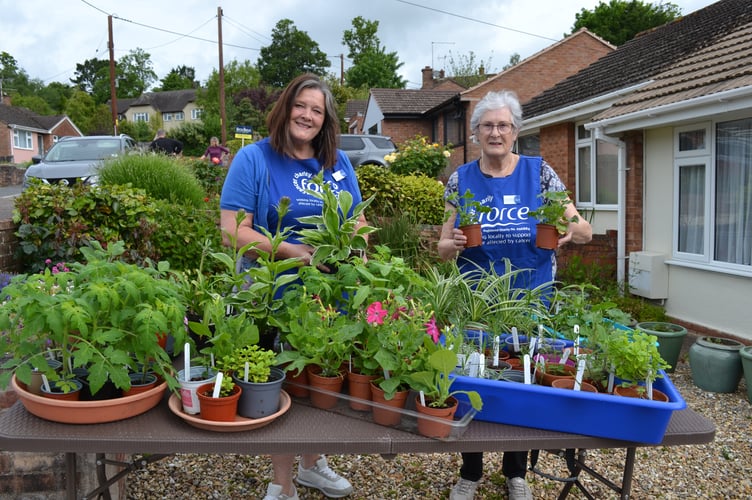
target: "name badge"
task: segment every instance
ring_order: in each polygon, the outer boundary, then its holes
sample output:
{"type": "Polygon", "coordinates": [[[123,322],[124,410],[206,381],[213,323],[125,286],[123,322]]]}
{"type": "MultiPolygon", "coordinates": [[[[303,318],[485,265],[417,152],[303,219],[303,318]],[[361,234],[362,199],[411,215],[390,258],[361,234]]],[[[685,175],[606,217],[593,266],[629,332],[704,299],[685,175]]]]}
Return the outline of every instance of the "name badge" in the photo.
{"type": "Polygon", "coordinates": [[[333,172],[333,179],[338,182],[342,180],[346,177],[346,174],[341,171],[337,171],[333,172]]]}
{"type": "Polygon", "coordinates": [[[519,195],[504,195],[503,198],[503,204],[506,205],[515,205],[520,203],[520,199],[519,195]]]}

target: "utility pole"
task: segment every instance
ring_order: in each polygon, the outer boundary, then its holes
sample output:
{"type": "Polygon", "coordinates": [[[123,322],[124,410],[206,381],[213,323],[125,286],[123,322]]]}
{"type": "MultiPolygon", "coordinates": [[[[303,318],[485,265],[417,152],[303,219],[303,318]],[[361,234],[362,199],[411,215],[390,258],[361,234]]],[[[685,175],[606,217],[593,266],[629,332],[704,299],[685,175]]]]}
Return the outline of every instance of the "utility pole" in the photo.
{"type": "Polygon", "coordinates": [[[218,24],[218,45],[219,67],[219,97],[220,115],[221,137],[221,144],[225,145],[227,140],[226,123],[225,94],[224,68],[223,61],[223,50],[222,27],[222,9],[220,5],[217,10],[218,24]]]}
{"type": "Polygon", "coordinates": [[[341,70],[340,84],[343,86],[344,86],[344,54],[340,54],[341,70]]]}
{"type": "Polygon", "coordinates": [[[109,51],[109,67],[110,81],[111,103],[112,122],[114,135],[118,135],[117,118],[118,117],[116,92],[115,77],[114,43],[113,38],[112,16],[108,15],[108,29],[109,39],[108,43],[109,51]]]}

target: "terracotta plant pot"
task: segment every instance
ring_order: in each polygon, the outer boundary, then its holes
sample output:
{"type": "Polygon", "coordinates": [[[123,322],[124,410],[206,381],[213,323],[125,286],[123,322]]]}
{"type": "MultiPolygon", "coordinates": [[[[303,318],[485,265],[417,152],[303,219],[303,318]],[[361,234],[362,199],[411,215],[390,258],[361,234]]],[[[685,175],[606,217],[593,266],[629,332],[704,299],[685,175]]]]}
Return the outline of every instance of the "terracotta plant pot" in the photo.
{"type": "Polygon", "coordinates": [[[536,380],[540,385],[552,386],[553,381],[561,379],[574,379],[576,369],[575,367],[567,364],[553,363],[547,363],[546,368],[547,372],[543,372],[540,370],[536,371],[536,380]]]}
{"type": "Polygon", "coordinates": [[[206,420],[227,422],[236,420],[237,412],[237,406],[242,390],[238,385],[234,385],[233,392],[230,396],[216,398],[212,397],[214,386],[214,382],[200,386],[197,390],[197,396],[199,399],[201,418],[206,420]]]}
{"type": "MultiPolygon", "coordinates": [[[[350,371],[347,374],[347,379],[349,395],[356,398],[369,401],[371,400],[371,387],[370,383],[378,377],[375,375],[366,375],[350,371]]],[[[349,404],[351,409],[358,411],[371,411],[371,406],[370,405],[351,400],[350,399],[349,404]]]]}
{"type": "Polygon", "coordinates": [[[465,246],[466,248],[477,247],[482,245],[482,237],[481,224],[470,224],[472,225],[463,226],[459,227],[459,228],[467,238],[467,241],[465,246]]]}
{"type": "MultiPolygon", "coordinates": [[[[555,388],[574,390],[575,381],[574,378],[561,378],[559,379],[553,380],[551,386],[555,388]]],[[[591,384],[584,381],[580,383],[580,390],[584,392],[599,392],[597,388],[591,384]]]]}
{"type": "Polygon", "coordinates": [[[536,224],[536,246],[543,249],[554,250],[558,247],[559,234],[555,226],[547,224],[536,224]]]}
{"type": "MultiPolygon", "coordinates": [[[[625,387],[621,386],[616,386],[614,389],[614,394],[619,396],[630,397],[641,399],[648,399],[646,394],[644,390],[642,391],[638,390],[638,388],[634,386],[625,387]]],[[[668,396],[664,393],[656,389],[653,389],[652,394],[652,400],[655,401],[668,402],[669,400],[668,396]]]]}
{"type": "MultiPolygon", "coordinates": [[[[447,438],[451,433],[452,429],[451,425],[442,423],[432,419],[417,417],[417,424],[418,433],[424,436],[434,438],[447,438]]],[[[421,405],[419,395],[416,399],[416,412],[424,414],[436,418],[446,419],[452,421],[458,406],[457,400],[451,396],[447,401],[450,406],[443,408],[437,408],[425,405],[421,405]]]]}
{"type": "MultiPolygon", "coordinates": [[[[402,409],[405,407],[409,391],[400,391],[396,392],[391,400],[387,400],[384,396],[385,392],[372,381],[371,386],[372,400],[379,405],[384,405],[402,409]]],[[[401,423],[402,411],[391,410],[378,406],[374,406],[372,412],[373,418],[373,422],[382,425],[395,427],[401,423]]]]}
{"type": "MultiPolygon", "coordinates": [[[[307,372],[305,369],[299,372],[291,371],[285,371],[285,385],[284,383],[285,390],[290,396],[302,398],[308,398],[311,392],[305,387],[309,384],[307,372]]],[[[285,369],[283,365],[281,369],[285,369]]]]}
{"type": "Polygon", "coordinates": [[[338,396],[327,394],[313,389],[316,388],[335,393],[340,393],[342,389],[344,381],[344,375],[340,374],[334,377],[326,377],[320,375],[321,369],[317,366],[308,366],[306,369],[309,381],[311,402],[313,406],[322,409],[329,409],[333,408],[337,405],[339,400],[338,396]]]}

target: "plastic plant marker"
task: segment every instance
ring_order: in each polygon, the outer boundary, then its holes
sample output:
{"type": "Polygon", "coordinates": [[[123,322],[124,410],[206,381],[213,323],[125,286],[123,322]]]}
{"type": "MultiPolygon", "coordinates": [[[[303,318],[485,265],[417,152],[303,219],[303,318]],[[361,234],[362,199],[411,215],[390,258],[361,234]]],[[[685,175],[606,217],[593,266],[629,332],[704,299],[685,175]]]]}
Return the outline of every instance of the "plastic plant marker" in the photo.
{"type": "Polygon", "coordinates": [[[217,375],[214,386],[213,391],[212,397],[214,398],[218,398],[220,393],[223,376],[223,372],[219,372],[217,375]]]}
{"type": "Polygon", "coordinates": [[[247,360],[244,365],[244,382],[248,383],[249,364],[249,363],[247,360]]]}
{"type": "Polygon", "coordinates": [[[512,327],[511,330],[513,340],[513,344],[515,352],[519,352],[520,348],[518,332],[516,327],[512,327]]]}
{"type": "Polygon", "coordinates": [[[525,384],[530,385],[531,383],[530,364],[531,362],[529,354],[525,354],[523,358],[523,362],[524,382],[525,384]]]}
{"type": "Polygon", "coordinates": [[[583,356],[583,358],[579,359],[577,364],[577,368],[575,376],[574,390],[577,391],[581,390],[581,385],[583,378],[586,365],[586,360],[583,356]]]}
{"type": "Polygon", "coordinates": [[[425,400],[425,396],[423,391],[421,390],[419,393],[420,403],[422,406],[426,406],[425,400]]]}
{"type": "Polygon", "coordinates": [[[45,374],[43,374],[41,375],[42,381],[42,387],[43,385],[45,391],[49,393],[51,390],[48,379],[47,378],[45,374]]]}
{"type": "Polygon", "coordinates": [[[480,353],[479,354],[479,376],[482,378],[484,376],[486,363],[485,356],[484,354],[480,353]]]}
{"type": "Polygon", "coordinates": [[[561,364],[566,364],[567,361],[571,351],[568,349],[566,349],[564,350],[559,362],[561,364]]]}
{"type": "Polygon", "coordinates": [[[493,340],[493,366],[498,368],[499,364],[499,360],[500,342],[500,338],[497,334],[493,340]]]}
{"type": "Polygon", "coordinates": [[[190,375],[190,345],[187,341],[184,345],[184,375],[186,381],[190,381],[191,376],[190,375]]]}

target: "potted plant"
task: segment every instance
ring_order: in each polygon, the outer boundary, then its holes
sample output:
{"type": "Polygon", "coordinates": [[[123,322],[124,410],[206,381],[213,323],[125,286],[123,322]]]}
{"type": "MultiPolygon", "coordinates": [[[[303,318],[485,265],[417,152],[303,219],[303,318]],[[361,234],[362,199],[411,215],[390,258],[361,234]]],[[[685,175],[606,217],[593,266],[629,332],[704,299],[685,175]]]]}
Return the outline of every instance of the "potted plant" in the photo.
{"type": "Polygon", "coordinates": [[[237,412],[238,401],[242,393],[241,387],[236,384],[231,377],[225,376],[222,372],[218,372],[216,381],[200,386],[197,390],[197,396],[199,400],[201,418],[212,421],[230,422],[236,420],[237,412]],[[214,396],[215,388],[219,383],[219,392],[217,396],[214,396]]]}
{"type": "Polygon", "coordinates": [[[168,263],[140,267],[119,260],[126,248],[123,242],[110,243],[106,249],[93,240],[91,246],[80,249],[87,262],[70,264],[70,270],[54,274],[48,271],[19,278],[3,290],[8,299],[0,305],[0,330],[5,331],[4,348],[11,356],[2,366],[6,369],[0,377],[0,385],[6,385],[14,372],[20,382],[29,384],[34,369],[45,374],[50,381],[71,380],[75,368],[86,367],[91,394],[96,394],[109,379],[119,389],[130,389],[130,369],[138,364],[146,364],[174,390],[178,387],[170,356],[159,346],[160,336],[169,331],[181,343],[185,337],[184,325],[185,307],[174,283],[167,278],[168,263]],[[61,371],[57,372],[48,365],[47,358],[51,353],[61,361],[61,371]]]}
{"type": "Polygon", "coordinates": [[[231,373],[234,382],[242,388],[242,393],[238,403],[238,414],[248,418],[262,418],[275,413],[279,408],[279,398],[281,387],[285,377],[284,371],[276,367],[277,362],[275,353],[256,345],[246,345],[235,349],[232,353],[218,360],[218,368],[226,373],[231,373]]]}
{"type": "Polygon", "coordinates": [[[558,240],[560,235],[566,232],[568,224],[579,221],[577,215],[570,218],[565,216],[567,206],[572,203],[568,191],[545,191],[537,196],[543,200],[539,207],[527,214],[539,220],[536,229],[536,247],[547,249],[556,249],[558,245],[558,240]]]}
{"type": "Polygon", "coordinates": [[[605,354],[608,364],[612,369],[615,377],[620,380],[619,386],[636,388],[637,393],[650,399],[654,399],[653,394],[646,394],[646,385],[651,384],[658,378],[664,377],[661,371],[669,366],[661,357],[657,347],[657,338],[642,331],[614,330],[605,342],[605,354]]]}
{"type": "MultiPolygon", "coordinates": [[[[480,202],[474,199],[473,193],[468,188],[462,196],[455,192],[446,200],[456,206],[456,214],[459,228],[464,233],[467,238],[466,248],[480,246],[482,242],[480,218],[481,214],[490,212],[490,207],[484,205],[480,202]]],[[[452,212],[448,212],[445,216],[450,217],[452,212]]]]}
{"type": "Polygon", "coordinates": [[[677,364],[684,340],[687,335],[687,329],[680,325],[668,322],[652,321],[640,322],[636,324],[635,328],[646,332],[657,337],[659,344],[658,348],[661,356],[670,366],[666,371],[670,373],[674,371],[677,364]]]}

